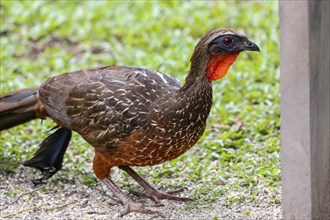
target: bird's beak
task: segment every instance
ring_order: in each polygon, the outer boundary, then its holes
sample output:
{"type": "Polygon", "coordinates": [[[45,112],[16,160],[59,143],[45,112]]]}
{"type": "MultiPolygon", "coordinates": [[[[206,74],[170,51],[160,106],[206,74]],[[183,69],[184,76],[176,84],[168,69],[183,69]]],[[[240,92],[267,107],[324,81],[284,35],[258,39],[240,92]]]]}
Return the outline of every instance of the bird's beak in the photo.
{"type": "Polygon", "coordinates": [[[244,50],[251,51],[256,51],[260,52],[260,50],[258,46],[254,43],[246,39],[247,40],[242,41],[235,49],[235,50],[240,51],[246,51],[244,50]]]}

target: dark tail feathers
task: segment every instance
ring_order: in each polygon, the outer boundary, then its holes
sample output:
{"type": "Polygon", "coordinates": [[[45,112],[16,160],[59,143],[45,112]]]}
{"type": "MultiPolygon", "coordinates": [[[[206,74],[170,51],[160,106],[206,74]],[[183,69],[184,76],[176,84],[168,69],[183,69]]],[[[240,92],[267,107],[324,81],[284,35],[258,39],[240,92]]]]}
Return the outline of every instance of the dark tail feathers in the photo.
{"type": "Polygon", "coordinates": [[[10,128],[17,125],[22,124],[31,120],[37,118],[36,113],[36,109],[39,98],[37,92],[37,88],[32,88],[26,89],[16,91],[2,95],[0,95],[0,131],[10,128]]]}
{"type": "Polygon", "coordinates": [[[46,180],[53,176],[54,174],[62,168],[62,164],[64,155],[71,138],[72,133],[70,129],[64,128],[62,127],[52,134],[45,139],[41,144],[39,150],[35,154],[33,158],[24,162],[22,165],[35,168],[41,171],[43,175],[41,178],[33,180],[33,184],[37,185],[44,182],[42,180],[46,180]]]}
{"type": "MultiPolygon", "coordinates": [[[[40,179],[32,180],[35,185],[42,183],[44,182],[42,181],[48,179],[61,169],[64,155],[70,141],[72,133],[70,129],[64,128],[60,128],[55,132],[53,133],[42,142],[39,149],[31,159],[24,162],[24,166],[32,167],[40,170],[43,175],[40,179]]],[[[36,111],[39,99],[38,88],[32,88],[30,89],[25,89],[16,91],[2,95],[0,95],[0,131],[1,131],[37,118],[36,111]]]]}

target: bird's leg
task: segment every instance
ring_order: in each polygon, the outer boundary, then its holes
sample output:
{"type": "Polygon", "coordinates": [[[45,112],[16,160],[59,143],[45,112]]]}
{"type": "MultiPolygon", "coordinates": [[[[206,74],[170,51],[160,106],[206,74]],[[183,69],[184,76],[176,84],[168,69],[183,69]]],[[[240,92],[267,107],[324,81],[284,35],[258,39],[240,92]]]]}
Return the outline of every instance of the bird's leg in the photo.
{"type": "Polygon", "coordinates": [[[133,202],[129,197],[125,195],[117,185],[109,178],[104,178],[106,179],[101,180],[104,184],[108,186],[118,199],[125,205],[126,209],[122,214],[121,212],[121,217],[131,212],[138,212],[146,214],[161,214],[160,212],[151,210],[146,208],[141,204],[133,202]]]}
{"type": "Polygon", "coordinates": [[[180,201],[184,202],[193,201],[192,199],[184,197],[179,197],[172,195],[183,191],[188,188],[185,187],[181,189],[176,190],[167,192],[162,192],[153,187],[153,186],[144,179],[139,175],[131,168],[128,166],[120,166],[118,167],[126,172],[136,181],[145,189],[146,193],[146,195],[154,201],[154,202],[159,203],[159,201],[157,200],[164,199],[171,200],[180,201]]]}
{"type": "Polygon", "coordinates": [[[103,152],[96,149],[95,151],[95,155],[93,163],[93,168],[94,172],[98,179],[106,185],[114,194],[121,202],[126,208],[124,212],[120,214],[123,216],[131,212],[138,212],[146,214],[162,214],[159,212],[147,209],[144,205],[133,202],[110,178],[110,171],[112,167],[110,163],[109,165],[109,160],[108,155],[103,152]]]}

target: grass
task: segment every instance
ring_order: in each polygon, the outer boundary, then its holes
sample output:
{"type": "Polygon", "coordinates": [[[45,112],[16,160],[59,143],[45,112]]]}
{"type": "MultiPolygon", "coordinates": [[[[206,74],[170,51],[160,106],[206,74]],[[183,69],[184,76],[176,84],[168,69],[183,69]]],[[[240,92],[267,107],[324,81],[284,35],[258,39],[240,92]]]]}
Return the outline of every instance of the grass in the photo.
{"type": "MultiPolygon", "coordinates": [[[[136,168],[139,173],[148,174],[148,179],[159,188],[178,188],[188,185],[191,197],[207,204],[224,195],[223,206],[230,206],[235,203],[253,202],[258,195],[272,192],[265,202],[271,204],[280,202],[279,128],[279,68],[278,3],[274,1],[256,2],[224,1],[148,1],[144,2],[96,1],[71,2],[57,1],[1,1],[1,63],[0,67],[1,79],[1,93],[23,88],[38,86],[48,77],[75,70],[104,65],[121,65],[136,66],[163,71],[176,77],[183,82],[189,67],[189,58],[199,38],[210,29],[221,27],[228,27],[245,30],[251,40],[257,43],[261,49],[261,53],[245,53],[241,54],[224,79],[214,83],[214,102],[206,131],[200,141],[187,153],[176,159],[157,166],[136,168]]],[[[0,133],[0,176],[14,171],[21,162],[31,157],[54,124],[48,121],[37,120],[0,133]]],[[[93,149],[75,134],[65,158],[63,171],[58,173],[49,183],[77,178],[86,185],[92,185],[98,183],[91,169],[93,149]]],[[[124,174],[117,182],[121,187],[132,188],[137,186],[124,174]]],[[[186,208],[196,207],[194,203],[187,204],[186,208]]]]}

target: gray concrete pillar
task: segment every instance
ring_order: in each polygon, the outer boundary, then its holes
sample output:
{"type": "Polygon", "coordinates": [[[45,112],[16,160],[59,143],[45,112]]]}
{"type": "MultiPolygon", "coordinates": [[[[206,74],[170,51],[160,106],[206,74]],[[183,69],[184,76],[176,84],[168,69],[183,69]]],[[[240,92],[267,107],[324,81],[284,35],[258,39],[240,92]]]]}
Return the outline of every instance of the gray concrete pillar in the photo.
{"type": "Polygon", "coordinates": [[[280,1],[280,34],[281,76],[281,138],[282,150],[281,154],[282,168],[282,197],[283,219],[330,219],[330,76],[330,1],[280,1]]]}

